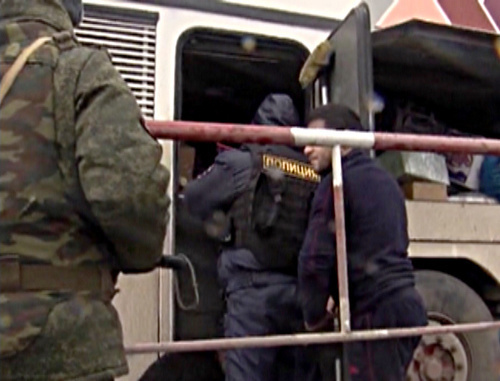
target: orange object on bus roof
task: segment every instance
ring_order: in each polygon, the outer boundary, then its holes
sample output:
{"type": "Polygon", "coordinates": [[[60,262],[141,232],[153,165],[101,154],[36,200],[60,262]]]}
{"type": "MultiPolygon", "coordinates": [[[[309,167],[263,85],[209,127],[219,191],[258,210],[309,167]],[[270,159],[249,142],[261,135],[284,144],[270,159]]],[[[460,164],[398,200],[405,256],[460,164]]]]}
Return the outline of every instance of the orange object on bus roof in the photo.
{"type": "Polygon", "coordinates": [[[381,17],[376,26],[379,28],[386,28],[413,19],[418,19],[430,22],[448,25],[452,25],[481,30],[496,33],[500,33],[500,2],[496,0],[423,0],[416,1],[411,0],[394,0],[393,2],[381,17]]]}

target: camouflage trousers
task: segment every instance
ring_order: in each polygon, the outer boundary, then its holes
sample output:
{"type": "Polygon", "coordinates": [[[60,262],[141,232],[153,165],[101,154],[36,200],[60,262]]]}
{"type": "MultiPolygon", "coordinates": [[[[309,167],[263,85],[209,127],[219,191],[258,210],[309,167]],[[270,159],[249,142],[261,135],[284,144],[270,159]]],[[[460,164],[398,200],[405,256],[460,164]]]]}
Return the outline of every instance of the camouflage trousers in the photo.
{"type": "Polygon", "coordinates": [[[5,381],[60,381],[109,381],[128,372],[123,346],[121,328],[117,313],[113,306],[100,300],[83,296],[74,296],[63,302],[56,304],[48,314],[46,323],[41,332],[26,348],[14,355],[0,359],[0,380],[5,381]]]}

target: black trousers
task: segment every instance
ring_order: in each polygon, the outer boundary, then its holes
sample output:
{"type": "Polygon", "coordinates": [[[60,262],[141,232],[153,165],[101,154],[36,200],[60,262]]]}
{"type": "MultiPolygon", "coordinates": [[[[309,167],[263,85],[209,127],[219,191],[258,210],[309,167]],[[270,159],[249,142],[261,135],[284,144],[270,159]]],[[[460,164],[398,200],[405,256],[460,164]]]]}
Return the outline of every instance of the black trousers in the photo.
{"type": "MultiPolygon", "coordinates": [[[[350,381],[404,381],[407,369],[412,359],[414,351],[420,341],[420,337],[412,337],[397,339],[346,343],[343,350],[346,352],[350,381]]],[[[417,326],[425,326],[427,322],[426,311],[421,297],[414,289],[410,288],[398,292],[386,298],[375,307],[362,313],[354,313],[351,317],[351,324],[352,330],[360,330],[390,328],[401,328],[417,326]]],[[[315,346],[314,350],[317,363],[314,374],[308,380],[315,381],[319,380],[326,381],[347,381],[335,379],[335,358],[339,356],[341,352],[338,346],[315,346]]]]}

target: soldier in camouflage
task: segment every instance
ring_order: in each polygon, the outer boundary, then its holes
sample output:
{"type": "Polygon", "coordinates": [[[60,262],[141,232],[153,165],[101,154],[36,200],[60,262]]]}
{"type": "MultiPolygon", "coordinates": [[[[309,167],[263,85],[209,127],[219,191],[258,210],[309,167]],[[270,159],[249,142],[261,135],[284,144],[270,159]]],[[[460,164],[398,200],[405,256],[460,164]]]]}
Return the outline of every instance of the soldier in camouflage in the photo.
{"type": "Polygon", "coordinates": [[[161,257],[169,201],[166,195],[168,172],[160,163],[162,148],[144,129],[139,109],[133,96],[103,50],[81,47],[73,37],[73,27],[79,22],[82,12],[81,0],[0,0],[0,77],[3,85],[14,63],[26,48],[41,37],[53,37],[31,53],[8,91],[0,96],[0,380],[110,380],[127,372],[120,322],[111,302],[118,273],[146,272],[154,268],[161,257]]]}

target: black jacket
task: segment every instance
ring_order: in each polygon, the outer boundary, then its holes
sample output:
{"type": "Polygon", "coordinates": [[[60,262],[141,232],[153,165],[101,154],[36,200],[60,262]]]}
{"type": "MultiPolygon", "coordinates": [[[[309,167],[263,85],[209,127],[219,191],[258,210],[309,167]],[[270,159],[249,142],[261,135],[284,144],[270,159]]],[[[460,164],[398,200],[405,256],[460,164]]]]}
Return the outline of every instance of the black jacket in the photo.
{"type": "MultiPolygon", "coordinates": [[[[372,307],[382,298],[400,289],[414,286],[413,267],[407,255],[409,242],[407,230],[407,220],[404,199],[396,181],[366,154],[358,150],[354,150],[342,159],[343,177],[350,302],[353,313],[357,313],[372,307]]],[[[315,194],[312,204],[308,229],[299,258],[299,295],[306,322],[313,325],[324,316],[327,299],[331,295],[337,300],[337,281],[336,248],[333,211],[332,178],[331,172],[323,178],[315,194]]]]}

